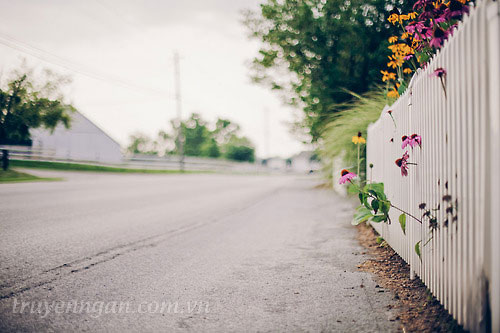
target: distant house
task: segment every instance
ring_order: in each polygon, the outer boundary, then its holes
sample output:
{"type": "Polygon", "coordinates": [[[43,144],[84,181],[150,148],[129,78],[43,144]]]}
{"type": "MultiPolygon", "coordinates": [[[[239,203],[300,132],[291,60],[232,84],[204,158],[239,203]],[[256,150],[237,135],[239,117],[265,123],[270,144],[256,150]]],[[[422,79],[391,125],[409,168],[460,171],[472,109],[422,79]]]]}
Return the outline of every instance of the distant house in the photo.
{"type": "Polygon", "coordinates": [[[67,129],[62,125],[58,125],[52,134],[48,129],[39,128],[30,130],[33,151],[40,151],[43,156],[59,159],[108,163],[120,163],[123,156],[121,150],[120,144],[113,139],[97,126],[83,115],[77,111],[72,114],[71,128],[67,129]]]}
{"type": "Polygon", "coordinates": [[[320,162],[315,158],[315,154],[311,151],[303,151],[291,157],[291,165],[290,167],[292,171],[302,173],[306,173],[319,170],[321,166],[320,162]]]}

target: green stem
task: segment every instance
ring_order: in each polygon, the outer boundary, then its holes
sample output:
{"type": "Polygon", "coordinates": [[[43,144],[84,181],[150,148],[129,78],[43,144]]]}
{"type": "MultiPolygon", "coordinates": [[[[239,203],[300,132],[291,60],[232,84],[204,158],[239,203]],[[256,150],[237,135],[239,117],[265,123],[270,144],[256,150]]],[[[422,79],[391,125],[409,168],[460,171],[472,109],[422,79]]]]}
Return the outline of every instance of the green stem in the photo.
{"type": "Polygon", "coordinates": [[[360,176],[359,170],[360,168],[360,144],[358,141],[357,147],[358,145],[357,156],[357,174],[359,178],[360,176]]]}
{"type": "Polygon", "coordinates": [[[395,128],[397,128],[397,126],[395,120],[390,112],[389,114],[394,124],[395,128]]]}
{"type": "MultiPolygon", "coordinates": [[[[409,213],[398,207],[393,205],[390,201],[386,200],[383,200],[389,202],[389,205],[399,211],[407,215],[415,220],[421,224],[422,224],[422,221],[416,217],[409,213]]],[[[361,192],[365,193],[369,196],[374,199],[380,200],[372,194],[368,192],[365,192],[360,189],[360,187],[355,184],[350,180],[349,180],[353,186],[354,185],[357,188],[359,192],[361,192]]]]}
{"type": "Polygon", "coordinates": [[[444,92],[445,98],[446,100],[447,96],[446,88],[443,77],[440,77],[441,84],[444,92]]]}

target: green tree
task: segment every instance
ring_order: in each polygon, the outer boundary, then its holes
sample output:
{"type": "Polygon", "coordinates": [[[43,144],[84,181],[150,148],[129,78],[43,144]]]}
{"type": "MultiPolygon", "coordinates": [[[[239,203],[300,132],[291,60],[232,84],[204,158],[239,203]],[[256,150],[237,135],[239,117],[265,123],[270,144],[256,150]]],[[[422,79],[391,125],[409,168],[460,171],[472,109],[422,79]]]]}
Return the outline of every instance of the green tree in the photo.
{"type": "MultiPolygon", "coordinates": [[[[240,129],[238,125],[226,119],[218,118],[211,130],[209,125],[199,114],[193,113],[188,120],[182,123],[182,127],[184,140],[184,152],[186,156],[199,156],[216,158],[221,156],[228,159],[240,161],[255,161],[255,150],[248,138],[238,136],[240,129]]],[[[179,150],[177,146],[174,154],[179,150]]]]}
{"type": "Polygon", "coordinates": [[[247,138],[234,135],[223,147],[224,157],[231,160],[239,161],[243,161],[254,162],[255,160],[255,149],[251,143],[247,138]]]}
{"type": "Polygon", "coordinates": [[[212,133],[213,138],[214,137],[218,144],[222,145],[228,143],[233,136],[237,135],[240,130],[240,126],[237,124],[227,119],[218,118],[215,124],[215,128],[212,133]]]}
{"type": "Polygon", "coordinates": [[[220,157],[220,150],[219,146],[216,141],[213,137],[209,137],[203,144],[201,148],[201,156],[207,157],[216,158],[220,157]]]}
{"type": "Polygon", "coordinates": [[[129,136],[130,145],[127,147],[127,151],[132,154],[148,154],[157,153],[152,151],[152,147],[153,143],[151,139],[151,138],[144,134],[140,133],[136,133],[129,136]]]}
{"type": "Polygon", "coordinates": [[[31,70],[21,70],[13,73],[13,78],[4,85],[0,85],[0,144],[7,145],[31,145],[31,139],[29,130],[33,128],[44,127],[53,131],[57,125],[61,123],[67,128],[70,126],[71,114],[74,110],[72,106],[64,102],[63,97],[60,91],[61,86],[69,83],[69,78],[55,74],[47,70],[41,71],[35,81],[35,72],[31,70]]]}
{"type": "Polygon", "coordinates": [[[263,44],[252,64],[252,76],[254,81],[268,86],[272,89],[280,92],[287,103],[303,109],[305,118],[298,128],[305,128],[312,141],[316,141],[320,136],[327,121],[337,112],[335,105],[351,99],[351,95],[347,91],[359,93],[365,92],[376,82],[380,81],[380,69],[384,68],[388,53],[388,40],[394,29],[386,20],[391,9],[401,7],[410,8],[412,2],[398,0],[268,0],[261,7],[259,12],[246,12],[244,22],[251,32],[252,37],[260,40],[263,44]]]}
{"type": "MultiPolygon", "coordinates": [[[[214,124],[210,124],[203,120],[199,114],[193,113],[187,120],[182,122],[181,127],[183,132],[184,142],[184,154],[187,156],[196,156],[216,158],[222,157],[233,160],[240,161],[248,161],[253,162],[255,159],[255,150],[249,139],[238,135],[241,127],[229,120],[219,118],[214,124]]],[[[161,129],[154,141],[146,135],[139,133],[130,136],[130,143],[127,149],[131,154],[155,154],[159,155],[168,154],[178,154],[179,150],[178,143],[176,139],[176,135],[171,135],[161,129]]],[[[171,124],[173,129],[178,128],[176,123],[172,120],[171,124]]]]}
{"type": "Polygon", "coordinates": [[[187,156],[203,156],[203,148],[206,143],[210,137],[210,132],[207,128],[207,124],[201,117],[199,114],[193,113],[188,120],[182,123],[182,129],[184,140],[184,154],[187,156]]]}

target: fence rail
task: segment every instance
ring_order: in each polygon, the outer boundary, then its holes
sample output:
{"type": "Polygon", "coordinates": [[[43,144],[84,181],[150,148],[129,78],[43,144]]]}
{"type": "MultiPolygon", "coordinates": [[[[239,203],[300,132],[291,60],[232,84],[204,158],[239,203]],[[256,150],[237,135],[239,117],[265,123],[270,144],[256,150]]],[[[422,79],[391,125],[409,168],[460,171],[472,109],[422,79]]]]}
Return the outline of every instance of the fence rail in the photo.
{"type": "MultiPolygon", "coordinates": [[[[104,166],[120,168],[162,170],[179,170],[179,156],[156,157],[152,156],[136,155],[128,157],[124,157],[120,163],[108,163],[85,160],[62,158],[55,157],[48,150],[13,150],[9,150],[10,159],[15,160],[25,160],[47,162],[74,163],[104,166]]],[[[205,158],[186,156],[183,163],[185,170],[194,171],[205,171],[254,172],[269,172],[273,171],[265,166],[255,163],[231,161],[221,159],[205,158]]]]}
{"type": "MultiPolygon", "coordinates": [[[[500,30],[498,1],[484,0],[478,2],[426,68],[417,72],[405,93],[391,106],[384,109],[379,120],[368,128],[367,164],[373,163],[372,181],[383,182],[389,199],[396,205],[418,217],[423,216],[419,204],[426,203],[427,207],[438,208],[435,213],[440,228],[431,232],[429,218],[423,218],[423,224],[407,217],[405,234],[397,222],[386,224],[372,223],[374,227],[391,246],[411,267],[412,274],[417,274],[449,312],[468,330],[500,332],[500,99],[500,30]],[[409,165],[409,177],[403,177],[394,160],[402,157],[401,136],[414,134],[422,135],[422,148],[409,149],[410,161],[418,165],[409,165]],[[446,95],[439,78],[430,76],[438,67],[447,70],[445,82],[446,95]],[[415,244],[421,240],[421,258],[415,253],[415,244]],[[452,202],[454,207],[452,212],[445,212],[452,202]],[[395,123],[387,113],[388,109],[392,111],[395,123]],[[443,200],[444,195],[451,195],[451,201],[443,200]]],[[[390,216],[393,221],[398,221],[398,214],[394,210],[390,216]]]]}

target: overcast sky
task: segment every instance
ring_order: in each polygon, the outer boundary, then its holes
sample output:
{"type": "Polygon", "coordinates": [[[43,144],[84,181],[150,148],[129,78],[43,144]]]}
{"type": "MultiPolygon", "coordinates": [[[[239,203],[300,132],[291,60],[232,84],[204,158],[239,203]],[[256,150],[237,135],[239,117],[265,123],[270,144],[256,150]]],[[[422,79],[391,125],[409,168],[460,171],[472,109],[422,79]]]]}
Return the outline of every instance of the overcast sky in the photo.
{"type": "Polygon", "coordinates": [[[32,67],[48,67],[72,75],[73,79],[68,95],[71,102],[84,114],[124,146],[128,143],[128,135],[138,131],[153,136],[162,128],[168,128],[169,121],[176,116],[175,100],[173,51],[178,50],[180,57],[184,117],[195,111],[211,121],[220,116],[228,118],[240,124],[244,135],[250,137],[257,147],[257,154],[266,158],[265,121],[264,109],[269,109],[269,155],[289,156],[305,148],[289,132],[289,123],[300,116],[300,112],[284,106],[278,96],[264,88],[250,83],[248,63],[257,52],[260,43],[248,40],[246,29],[241,23],[243,9],[257,9],[261,0],[89,0],[85,1],[71,0],[0,0],[0,41],[10,43],[11,47],[0,44],[0,68],[4,73],[20,63],[19,58],[24,56],[32,67]],[[26,51],[24,44],[36,48],[27,51],[41,55],[46,60],[63,64],[71,70],[52,65],[20,50],[26,51]],[[97,80],[81,74],[87,72],[102,78],[97,80]]]}

